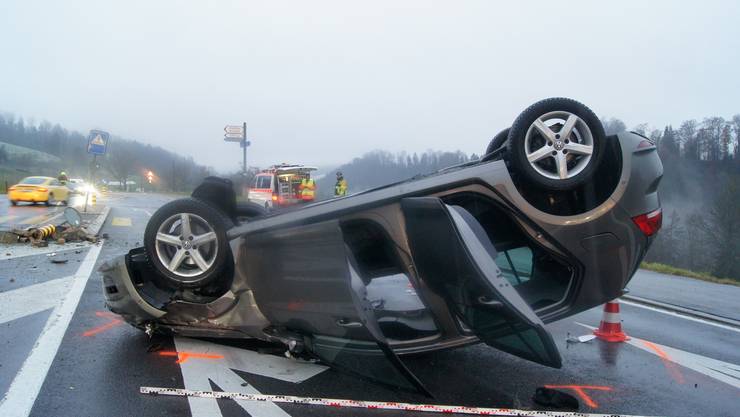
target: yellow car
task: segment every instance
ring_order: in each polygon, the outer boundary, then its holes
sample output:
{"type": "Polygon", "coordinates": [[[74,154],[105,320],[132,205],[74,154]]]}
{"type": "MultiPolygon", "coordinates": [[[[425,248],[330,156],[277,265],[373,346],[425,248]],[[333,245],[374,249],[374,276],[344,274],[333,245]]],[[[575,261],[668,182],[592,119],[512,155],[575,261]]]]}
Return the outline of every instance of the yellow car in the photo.
{"type": "Polygon", "coordinates": [[[56,179],[51,177],[35,176],[25,178],[15,185],[8,189],[8,197],[12,205],[16,205],[19,202],[32,202],[30,203],[42,202],[47,205],[61,203],[66,205],[69,197],[70,190],[66,186],[56,179]]]}

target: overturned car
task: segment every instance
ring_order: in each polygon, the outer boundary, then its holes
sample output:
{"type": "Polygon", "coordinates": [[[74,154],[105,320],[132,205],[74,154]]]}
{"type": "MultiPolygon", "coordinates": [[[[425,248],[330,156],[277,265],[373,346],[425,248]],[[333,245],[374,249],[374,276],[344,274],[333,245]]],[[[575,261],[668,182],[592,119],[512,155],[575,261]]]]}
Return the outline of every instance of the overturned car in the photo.
{"type": "Polygon", "coordinates": [[[547,366],[561,367],[561,356],[544,325],[621,296],[661,225],[661,210],[657,190],[663,169],[654,144],[639,134],[625,132],[607,137],[597,116],[585,106],[571,99],[553,98],[537,102],[519,115],[512,126],[494,137],[482,159],[342,198],[315,203],[290,211],[269,214],[256,204],[238,205],[228,182],[210,177],[187,199],[176,200],[161,207],[148,222],[143,246],[102,267],[107,307],[141,329],[195,337],[252,338],[281,343],[293,354],[312,356],[334,366],[398,387],[425,390],[399,359],[401,355],[457,347],[479,342],[547,366]]]}

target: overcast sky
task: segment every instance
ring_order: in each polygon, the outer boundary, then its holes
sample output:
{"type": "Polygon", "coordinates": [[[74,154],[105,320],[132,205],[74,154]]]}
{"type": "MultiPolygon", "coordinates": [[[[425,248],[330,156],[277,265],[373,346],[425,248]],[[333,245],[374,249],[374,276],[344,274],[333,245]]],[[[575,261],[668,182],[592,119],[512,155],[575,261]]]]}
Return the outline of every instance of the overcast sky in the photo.
{"type": "Polygon", "coordinates": [[[713,115],[728,117],[740,112],[740,2],[736,1],[561,1],[323,1],[53,1],[3,0],[0,9],[0,109],[35,121],[48,120],[73,130],[106,129],[113,134],[163,146],[221,170],[236,170],[241,159],[237,144],[223,142],[223,125],[246,121],[253,146],[249,148],[249,163],[263,166],[282,161],[318,165],[340,163],[374,149],[395,151],[454,150],[482,153],[490,137],[511,123],[521,109],[542,98],[559,95],[575,98],[590,106],[598,115],[620,117],[630,126],[645,122],[658,126],[713,115]]]}

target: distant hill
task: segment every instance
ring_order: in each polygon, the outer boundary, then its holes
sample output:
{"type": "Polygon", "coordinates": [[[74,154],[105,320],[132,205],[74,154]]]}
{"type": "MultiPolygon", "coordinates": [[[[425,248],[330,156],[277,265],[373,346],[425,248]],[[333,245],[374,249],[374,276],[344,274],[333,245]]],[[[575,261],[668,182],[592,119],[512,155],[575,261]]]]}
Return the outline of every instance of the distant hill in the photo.
{"type": "Polygon", "coordinates": [[[36,164],[38,163],[43,164],[58,164],[62,162],[60,157],[38,150],[16,145],[10,143],[4,142],[0,139],[0,149],[4,150],[5,154],[7,155],[7,161],[14,161],[16,164],[22,162],[36,164]]]}

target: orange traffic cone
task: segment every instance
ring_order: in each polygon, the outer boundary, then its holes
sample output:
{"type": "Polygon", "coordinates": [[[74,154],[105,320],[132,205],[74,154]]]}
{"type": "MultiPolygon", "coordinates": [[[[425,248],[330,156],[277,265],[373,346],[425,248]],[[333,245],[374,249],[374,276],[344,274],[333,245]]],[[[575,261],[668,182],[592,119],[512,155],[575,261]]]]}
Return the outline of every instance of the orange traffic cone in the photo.
{"type": "Polygon", "coordinates": [[[630,339],[622,330],[621,323],[619,316],[619,306],[618,299],[608,302],[604,306],[603,316],[598,329],[594,330],[594,334],[600,339],[609,342],[623,342],[630,339]]]}

